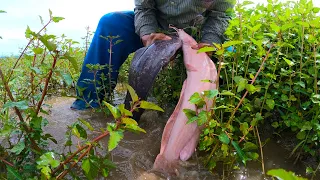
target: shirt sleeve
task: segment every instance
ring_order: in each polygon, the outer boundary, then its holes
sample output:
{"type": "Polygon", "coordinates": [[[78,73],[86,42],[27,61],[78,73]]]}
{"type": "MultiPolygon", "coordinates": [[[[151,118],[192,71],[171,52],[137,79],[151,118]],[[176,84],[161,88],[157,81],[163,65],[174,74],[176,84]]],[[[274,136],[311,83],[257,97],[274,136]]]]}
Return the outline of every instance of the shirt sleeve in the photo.
{"type": "Polygon", "coordinates": [[[201,42],[206,43],[212,44],[213,42],[216,43],[223,43],[226,39],[224,35],[225,31],[227,28],[229,24],[229,19],[230,21],[231,17],[227,12],[232,10],[234,6],[234,4],[230,2],[227,2],[231,0],[216,0],[208,10],[208,12],[206,16],[206,19],[202,27],[202,35],[201,42]]]}
{"type": "Polygon", "coordinates": [[[135,32],[141,37],[144,35],[150,34],[156,32],[156,31],[158,28],[158,24],[156,18],[155,0],[135,0],[135,4],[134,13],[135,15],[134,20],[135,32]]]}

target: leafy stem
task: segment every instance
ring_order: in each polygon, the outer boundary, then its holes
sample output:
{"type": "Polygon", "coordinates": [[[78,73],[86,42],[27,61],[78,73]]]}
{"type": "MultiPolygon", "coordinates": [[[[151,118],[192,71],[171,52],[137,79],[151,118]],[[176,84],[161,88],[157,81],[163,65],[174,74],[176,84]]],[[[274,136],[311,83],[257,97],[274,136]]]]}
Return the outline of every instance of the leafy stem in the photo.
{"type": "MultiPolygon", "coordinates": [[[[272,44],[269,49],[261,64],[259,69],[255,76],[252,80],[251,85],[253,85],[256,79],[260,73],[265,62],[269,56],[270,53],[272,48],[274,47],[274,44],[272,44]]],[[[233,111],[227,124],[230,125],[233,120],[235,114],[238,109],[244,100],[247,95],[249,91],[247,89],[245,93],[246,94],[244,94],[236,107],[233,111]]]]}

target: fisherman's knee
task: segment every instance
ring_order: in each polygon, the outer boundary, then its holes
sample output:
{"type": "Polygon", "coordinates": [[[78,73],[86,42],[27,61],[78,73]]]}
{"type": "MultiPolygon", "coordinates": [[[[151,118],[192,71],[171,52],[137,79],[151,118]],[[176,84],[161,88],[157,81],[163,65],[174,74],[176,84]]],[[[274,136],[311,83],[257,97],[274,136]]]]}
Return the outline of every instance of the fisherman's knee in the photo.
{"type": "Polygon", "coordinates": [[[119,26],[119,23],[126,21],[128,17],[129,18],[131,16],[132,12],[128,11],[119,11],[117,12],[113,12],[106,14],[100,18],[100,20],[98,26],[99,28],[116,31],[119,26]]]}

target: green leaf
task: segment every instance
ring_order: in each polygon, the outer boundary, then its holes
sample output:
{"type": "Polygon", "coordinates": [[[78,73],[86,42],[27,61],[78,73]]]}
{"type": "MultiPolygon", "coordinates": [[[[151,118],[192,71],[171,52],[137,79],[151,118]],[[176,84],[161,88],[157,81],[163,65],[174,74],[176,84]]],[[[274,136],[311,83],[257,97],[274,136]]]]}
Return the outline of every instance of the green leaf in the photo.
{"type": "Polygon", "coordinates": [[[79,71],[78,64],[75,58],[71,56],[70,56],[68,52],[67,52],[63,55],[64,56],[60,58],[64,58],[68,60],[69,60],[72,65],[72,66],[77,73],[79,71]]]}
{"type": "Polygon", "coordinates": [[[270,125],[272,125],[272,127],[277,128],[279,127],[279,123],[278,122],[274,122],[270,125]]]}
{"type": "Polygon", "coordinates": [[[82,118],[78,118],[79,121],[81,121],[81,123],[85,125],[90,131],[93,131],[94,129],[89,122],[82,118]]]}
{"type": "Polygon", "coordinates": [[[255,32],[260,29],[260,28],[262,24],[258,24],[252,28],[252,31],[255,32]]]}
{"type": "Polygon", "coordinates": [[[190,124],[198,120],[199,117],[197,116],[193,116],[195,117],[190,118],[187,122],[186,124],[190,124]]]}
{"type": "Polygon", "coordinates": [[[78,131],[81,138],[87,139],[87,132],[86,131],[81,125],[77,124],[76,127],[78,131]]]}
{"type": "Polygon", "coordinates": [[[123,139],[123,132],[119,130],[117,131],[112,131],[110,132],[110,136],[108,144],[108,151],[112,151],[115,147],[116,148],[121,139],[123,139]]]}
{"type": "Polygon", "coordinates": [[[47,180],[48,179],[50,178],[51,170],[50,168],[46,166],[47,167],[42,167],[41,169],[41,173],[45,175],[47,180]]]}
{"type": "Polygon", "coordinates": [[[249,160],[249,159],[245,154],[240,147],[237,142],[233,141],[231,141],[231,143],[237,152],[237,154],[245,165],[246,165],[247,160],[249,160]]]}
{"type": "Polygon", "coordinates": [[[105,101],[102,102],[108,107],[108,108],[112,114],[115,119],[117,119],[121,117],[121,114],[119,109],[113,106],[107,102],[105,101]]]}
{"type": "Polygon", "coordinates": [[[125,127],[126,129],[131,130],[135,132],[141,132],[146,133],[146,131],[138,126],[139,125],[133,124],[127,124],[125,127]]]}
{"type": "Polygon", "coordinates": [[[72,129],[72,134],[78,137],[79,138],[80,138],[80,134],[77,127],[75,125],[72,129]]]}
{"type": "Polygon", "coordinates": [[[295,26],[295,24],[291,23],[289,24],[285,24],[281,26],[281,30],[284,31],[285,31],[295,26]]]}
{"type": "Polygon", "coordinates": [[[7,174],[8,178],[8,179],[21,180],[23,180],[23,178],[17,170],[16,170],[12,167],[7,165],[7,167],[6,165],[7,169],[8,175],[7,174]]]}
{"type": "Polygon", "coordinates": [[[227,157],[229,153],[228,154],[229,148],[229,146],[225,144],[223,144],[221,145],[221,149],[223,152],[223,156],[226,157],[227,157]]]}
{"type": "Polygon", "coordinates": [[[135,91],[129,84],[125,84],[125,85],[129,92],[132,100],[133,102],[134,103],[138,101],[139,100],[138,96],[135,91]]]}
{"type": "Polygon", "coordinates": [[[82,160],[82,165],[81,166],[82,168],[86,174],[89,174],[90,170],[90,161],[87,157],[86,159],[82,160]]]}
{"type": "Polygon", "coordinates": [[[49,8],[49,16],[52,17],[52,12],[49,8]]]}
{"type": "Polygon", "coordinates": [[[162,108],[155,104],[150,102],[145,101],[141,101],[140,106],[140,108],[146,109],[150,109],[159,111],[164,112],[164,110],[162,108]]]}
{"type": "Polygon", "coordinates": [[[37,35],[38,39],[42,42],[49,51],[55,51],[57,49],[57,45],[55,44],[53,43],[55,42],[49,41],[48,42],[48,38],[40,35],[37,35]]]}
{"type": "Polygon", "coordinates": [[[252,93],[256,92],[257,89],[256,89],[254,85],[250,84],[246,84],[248,85],[245,85],[246,91],[247,89],[249,93],[254,94],[252,93]]]}
{"type": "Polygon", "coordinates": [[[267,106],[271,109],[274,109],[275,103],[276,102],[272,99],[267,99],[266,102],[267,106]]]}
{"type": "Polygon", "coordinates": [[[196,116],[196,112],[194,110],[188,109],[183,109],[183,111],[187,117],[188,119],[189,120],[195,116],[196,116]]]}
{"type": "Polygon", "coordinates": [[[240,80],[244,78],[240,76],[235,76],[234,79],[233,79],[236,84],[239,84],[240,80]]]}
{"type": "Polygon", "coordinates": [[[311,98],[312,102],[316,104],[320,104],[320,94],[316,94],[317,95],[313,95],[311,98]]]}
{"type": "Polygon", "coordinates": [[[116,164],[114,164],[111,160],[107,159],[104,159],[103,161],[103,165],[107,166],[109,168],[116,168],[116,164]]]}
{"type": "Polygon", "coordinates": [[[314,173],[314,169],[313,171],[312,167],[307,167],[306,170],[306,174],[309,174],[314,173]]]}
{"type": "Polygon", "coordinates": [[[305,88],[305,83],[301,81],[297,82],[294,84],[301,86],[303,88],[305,88]]]}
{"type": "Polygon", "coordinates": [[[6,11],[0,10],[0,13],[6,13],[6,11]]]}
{"type": "Polygon", "coordinates": [[[138,125],[138,124],[134,119],[130,118],[123,118],[121,119],[123,124],[130,125],[138,125]]]}
{"type": "Polygon", "coordinates": [[[270,26],[273,31],[279,32],[280,31],[280,27],[274,23],[271,23],[270,26]]]}
{"type": "Polygon", "coordinates": [[[254,4],[252,1],[245,1],[247,0],[243,1],[242,5],[244,6],[254,4]]]}
{"type": "Polygon", "coordinates": [[[202,100],[203,102],[203,100],[199,93],[198,92],[194,92],[196,93],[193,93],[189,100],[189,102],[193,104],[197,104],[201,102],[202,100]]]}
{"type": "Polygon", "coordinates": [[[211,158],[208,164],[208,169],[211,170],[215,168],[216,167],[216,163],[215,158],[211,158]]]}
{"type": "Polygon", "coordinates": [[[207,113],[209,113],[205,111],[201,111],[198,115],[198,125],[201,126],[207,122],[208,122],[208,118],[207,113]]]}
{"type": "Polygon", "coordinates": [[[70,86],[72,85],[73,80],[69,73],[62,73],[62,76],[67,85],[70,86]]]}
{"type": "Polygon", "coordinates": [[[267,172],[268,175],[278,178],[280,180],[307,180],[307,179],[300,177],[296,176],[293,172],[289,171],[289,172],[283,169],[272,169],[267,172]]]}
{"type": "Polygon", "coordinates": [[[31,121],[30,122],[31,127],[35,129],[41,129],[42,119],[43,121],[42,117],[32,117],[31,121]]]}
{"type": "Polygon", "coordinates": [[[4,107],[2,108],[11,108],[16,107],[21,110],[25,110],[29,108],[28,103],[26,100],[25,101],[13,102],[8,102],[2,106],[4,107]]]}
{"type": "Polygon", "coordinates": [[[254,152],[246,152],[247,157],[252,160],[257,160],[259,158],[259,154],[254,152]]]}
{"type": "Polygon", "coordinates": [[[31,30],[29,26],[27,26],[27,28],[25,32],[25,37],[27,38],[31,38],[31,35],[35,35],[36,34],[32,31],[31,30]]]}
{"type": "Polygon", "coordinates": [[[204,82],[213,83],[213,81],[209,79],[204,79],[206,80],[201,80],[201,82],[204,82]]]}
{"type": "Polygon", "coordinates": [[[296,138],[300,140],[301,140],[305,139],[306,135],[306,131],[299,131],[301,132],[297,133],[296,138]]]}
{"type": "Polygon", "coordinates": [[[243,43],[241,42],[243,41],[228,41],[226,42],[221,46],[225,48],[239,44],[243,43]]]}
{"type": "Polygon", "coordinates": [[[125,105],[124,104],[120,104],[118,107],[120,111],[122,116],[128,116],[132,117],[133,116],[132,112],[126,109],[125,110],[125,105]]]}
{"type": "Polygon", "coordinates": [[[197,53],[212,52],[217,50],[215,47],[211,46],[207,46],[200,48],[197,52],[197,53]]]}
{"type": "Polygon", "coordinates": [[[225,132],[223,132],[218,136],[220,141],[225,144],[229,144],[230,142],[230,140],[228,136],[225,132]]]}
{"type": "Polygon", "coordinates": [[[283,58],[285,61],[289,66],[293,66],[295,64],[293,62],[286,58],[283,58]]]}
{"type": "Polygon", "coordinates": [[[214,98],[219,94],[218,90],[214,89],[215,90],[210,90],[204,91],[204,95],[209,99],[213,99],[214,98]]]}
{"type": "Polygon", "coordinates": [[[115,45],[123,41],[124,40],[118,40],[113,44],[115,45]]]}
{"type": "Polygon", "coordinates": [[[258,146],[255,144],[251,142],[246,142],[244,145],[243,151],[250,151],[258,149],[258,146]]]}
{"type": "Polygon", "coordinates": [[[43,49],[39,47],[35,48],[32,49],[35,54],[42,54],[43,53],[43,49]]]}
{"type": "Polygon", "coordinates": [[[246,88],[247,82],[247,80],[243,78],[242,77],[239,81],[238,88],[237,87],[237,92],[241,92],[242,91],[246,88]]]}
{"type": "Polygon", "coordinates": [[[56,23],[58,23],[60,21],[66,19],[63,17],[52,17],[52,21],[56,23]]]}
{"type": "Polygon", "coordinates": [[[41,70],[39,68],[35,67],[30,67],[31,70],[36,74],[41,74],[41,70]]]}
{"type": "Polygon", "coordinates": [[[235,94],[230,91],[223,90],[220,94],[220,95],[231,96],[235,96],[235,94]]]}
{"type": "Polygon", "coordinates": [[[307,130],[309,130],[307,131],[312,130],[312,125],[309,121],[305,121],[307,122],[304,122],[303,127],[302,125],[301,131],[307,130]]]}
{"type": "Polygon", "coordinates": [[[102,171],[102,176],[106,178],[107,177],[109,176],[109,169],[107,168],[103,168],[102,171]]]}
{"type": "Polygon", "coordinates": [[[21,141],[19,142],[9,151],[17,155],[19,155],[25,148],[25,142],[23,141],[21,141]]]}
{"type": "Polygon", "coordinates": [[[310,27],[308,26],[310,25],[306,22],[305,22],[300,21],[296,23],[306,28],[310,27]]]}

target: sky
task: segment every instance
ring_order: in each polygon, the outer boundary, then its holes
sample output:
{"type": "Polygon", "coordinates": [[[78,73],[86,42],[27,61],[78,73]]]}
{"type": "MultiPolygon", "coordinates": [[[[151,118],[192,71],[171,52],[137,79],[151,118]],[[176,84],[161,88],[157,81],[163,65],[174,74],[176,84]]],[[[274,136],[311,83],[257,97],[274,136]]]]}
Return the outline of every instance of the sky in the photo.
{"type": "MultiPolygon", "coordinates": [[[[51,23],[48,28],[48,32],[58,36],[64,33],[67,37],[77,41],[82,42],[81,37],[85,37],[86,31],[85,29],[88,25],[92,31],[94,31],[100,18],[105,14],[112,11],[129,10],[133,10],[134,6],[134,0],[71,0],[3,0],[0,4],[0,10],[4,10],[8,13],[0,14],[0,35],[4,39],[0,39],[0,57],[6,55],[16,55],[22,47],[24,47],[27,43],[24,34],[28,25],[31,30],[36,32],[41,29],[42,26],[40,22],[39,15],[44,19],[44,22],[48,21],[49,17],[49,10],[50,8],[54,16],[58,16],[66,18],[58,23],[51,23]]],[[[253,2],[260,3],[266,2],[268,0],[252,0],[253,2]]],[[[314,4],[320,7],[320,0],[313,0],[314,4]]]]}

